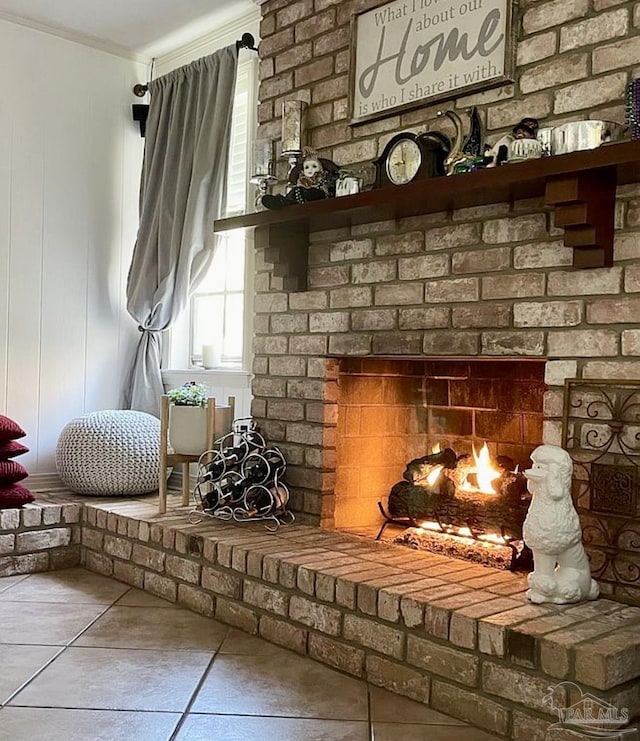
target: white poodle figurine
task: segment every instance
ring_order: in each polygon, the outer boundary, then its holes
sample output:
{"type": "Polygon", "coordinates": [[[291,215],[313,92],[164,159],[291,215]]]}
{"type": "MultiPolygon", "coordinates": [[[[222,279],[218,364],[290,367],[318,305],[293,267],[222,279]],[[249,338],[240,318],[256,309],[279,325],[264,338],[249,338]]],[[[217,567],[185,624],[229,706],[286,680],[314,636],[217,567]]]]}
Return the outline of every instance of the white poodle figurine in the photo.
{"type": "Polygon", "coordinates": [[[599,595],[599,586],[591,576],[589,564],[582,542],[581,526],[570,495],[573,466],[571,458],[563,448],[551,445],[540,445],[531,455],[533,466],[524,472],[532,499],[523,527],[523,535],[526,545],[532,550],[534,558],[534,571],[528,575],[529,588],[526,597],[534,603],[550,602],[560,604],[596,599],[599,595]]]}

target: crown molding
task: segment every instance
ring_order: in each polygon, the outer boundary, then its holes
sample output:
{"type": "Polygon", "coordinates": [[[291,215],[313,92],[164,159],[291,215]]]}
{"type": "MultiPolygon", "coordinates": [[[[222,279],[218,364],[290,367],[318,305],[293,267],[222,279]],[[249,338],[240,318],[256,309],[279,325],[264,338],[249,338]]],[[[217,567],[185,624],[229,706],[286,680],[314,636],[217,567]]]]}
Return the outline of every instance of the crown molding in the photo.
{"type": "Polygon", "coordinates": [[[230,36],[237,36],[247,31],[247,26],[251,24],[258,24],[260,20],[259,9],[255,10],[237,17],[218,27],[214,30],[164,55],[157,55],[156,66],[171,68],[178,59],[197,55],[199,51],[209,49],[230,36]]]}
{"type": "Polygon", "coordinates": [[[72,42],[76,43],[135,62],[147,64],[151,61],[150,57],[114,43],[85,34],[42,22],[3,11],[0,11],[0,20],[25,27],[72,42]]]}

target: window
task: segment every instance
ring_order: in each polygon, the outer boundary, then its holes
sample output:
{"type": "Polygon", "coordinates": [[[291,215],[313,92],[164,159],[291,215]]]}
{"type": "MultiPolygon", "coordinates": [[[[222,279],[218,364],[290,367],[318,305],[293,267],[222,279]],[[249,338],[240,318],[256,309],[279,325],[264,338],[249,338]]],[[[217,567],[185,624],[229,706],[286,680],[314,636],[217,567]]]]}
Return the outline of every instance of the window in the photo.
{"type": "Polygon", "coordinates": [[[193,365],[202,361],[202,346],[211,344],[216,351],[215,367],[239,368],[243,367],[244,343],[245,264],[246,242],[244,232],[238,230],[224,235],[220,238],[211,267],[208,273],[191,298],[190,354],[193,365]]]}
{"type": "MultiPolygon", "coordinates": [[[[191,296],[188,311],[172,326],[169,359],[169,366],[178,368],[202,365],[202,347],[210,344],[215,350],[215,368],[227,370],[248,368],[249,337],[245,323],[251,312],[247,304],[252,296],[246,281],[250,276],[250,254],[247,235],[242,229],[219,235],[213,261],[208,272],[191,296]]],[[[248,155],[255,132],[253,112],[255,108],[256,60],[250,59],[239,63],[235,92],[226,189],[227,189],[225,217],[246,213],[249,172],[248,155]]]]}

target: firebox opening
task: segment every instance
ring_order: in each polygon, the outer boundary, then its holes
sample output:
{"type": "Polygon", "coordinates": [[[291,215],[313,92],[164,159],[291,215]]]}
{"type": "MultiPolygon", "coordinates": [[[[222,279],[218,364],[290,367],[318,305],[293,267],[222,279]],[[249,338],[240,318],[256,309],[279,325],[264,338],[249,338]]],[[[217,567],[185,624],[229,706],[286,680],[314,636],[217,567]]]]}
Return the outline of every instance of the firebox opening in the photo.
{"type": "MultiPolygon", "coordinates": [[[[545,360],[528,360],[346,358],[340,359],[335,520],[337,528],[375,538],[387,518],[420,526],[428,541],[435,530],[459,536],[463,546],[469,538],[490,543],[514,542],[527,510],[521,493],[527,489],[521,471],[530,465],[530,452],[542,442],[544,379],[545,360]],[[398,492],[409,499],[408,512],[406,503],[397,503],[398,492]]],[[[407,528],[388,527],[382,538],[389,540],[407,528]]]]}

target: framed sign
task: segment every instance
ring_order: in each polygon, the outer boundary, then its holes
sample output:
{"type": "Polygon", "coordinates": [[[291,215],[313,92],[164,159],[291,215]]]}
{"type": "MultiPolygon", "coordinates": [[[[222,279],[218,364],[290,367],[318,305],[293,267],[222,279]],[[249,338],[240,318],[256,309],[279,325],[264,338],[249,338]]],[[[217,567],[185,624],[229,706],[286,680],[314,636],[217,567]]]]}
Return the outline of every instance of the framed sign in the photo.
{"type": "Polygon", "coordinates": [[[350,114],[352,125],[439,100],[444,100],[511,81],[514,69],[514,50],[512,20],[512,7],[514,0],[395,0],[352,17],[352,26],[350,97],[350,114]]]}

